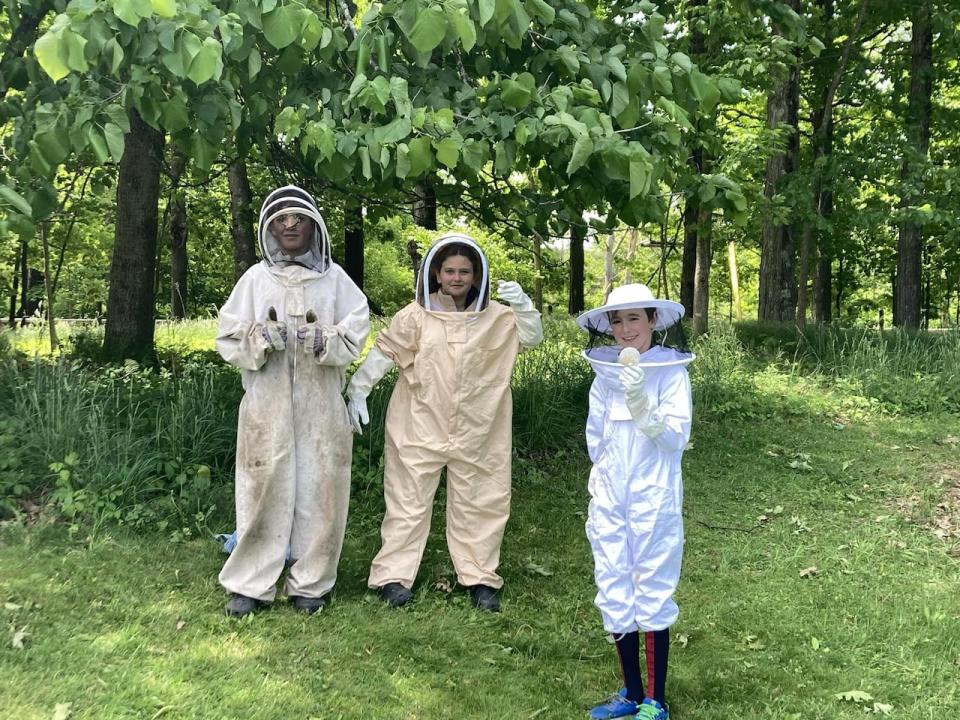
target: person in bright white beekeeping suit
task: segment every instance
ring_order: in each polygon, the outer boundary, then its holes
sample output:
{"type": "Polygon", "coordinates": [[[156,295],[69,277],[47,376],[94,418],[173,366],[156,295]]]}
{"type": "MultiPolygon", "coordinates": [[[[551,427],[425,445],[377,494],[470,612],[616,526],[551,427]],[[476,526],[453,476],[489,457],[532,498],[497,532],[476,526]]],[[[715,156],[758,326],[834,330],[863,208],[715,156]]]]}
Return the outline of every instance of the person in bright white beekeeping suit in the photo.
{"type": "Polygon", "coordinates": [[[498,295],[509,307],[489,299],[488,261],[473,238],[453,233],[439,238],[426,254],[417,283],[417,299],[397,312],[352,378],[347,391],[350,414],[358,431],[368,420],[366,399],[374,385],[395,365],[400,371],[386,414],[384,486],[386,509],[381,529],[382,547],[372,563],[368,583],[391,607],[408,604],[429,533],[433,501],[443,467],[447,469],[446,539],[459,583],[468,588],[474,606],[491,612],[501,609],[497,593],[504,583],[497,573],[501,543],[510,508],[511,491],[512,401],[510,382],[517,353],[542,341],[541,315],[516,282],[498,282],[498,295]]]}
{"type": "Polygon", "coordinates": [[[342,394],[346,367],[360,355],[370,328],[367,298],[331,258],[328,231],[311,194],[289,185],[269,193],[260,212],[259,237],[262,260],[243,274],[220,313],[216,346],[223,359],[240,368],[244,392],[239,411],[236,462],[236,542],[218,578],[231,597],[225,608],[229,616],[244,616],[275,598],[277,580],[289,562],[285,593],[299,611],[313,614],[327,604],[335,579],[344,536],[349,497],[352,430],[342,394]]]}
{"type": "Polygon", "coordinates": [[[586,528],[594,559],[597,590],[595,602],[602,616],[604,629],[612,635],[618,652],[624,687],[589,712],[594,720],[629,716],[644,720],[668,720],[665,692],[670,627],[679,616],[673,596],[680,574],[683,543],[681,457],[689,438],[692,415],[691,391],[686,366],[694,357],[685,347],[680,321],[684,307],[678,303],[655,298],[645,285],[631,284],[613,289],[605,305],[581,314],[576,322],[591,334],[590,348],[583,353],[596,375],[590,391],[586,434],[588,450],[593,466],[589,480],[590,503],[586,528]],[[646,693],[641,675],[641,645],[647,672],[646,693]],[[616,345],[598,344],[597,340],[612,339],[616,345]]]}

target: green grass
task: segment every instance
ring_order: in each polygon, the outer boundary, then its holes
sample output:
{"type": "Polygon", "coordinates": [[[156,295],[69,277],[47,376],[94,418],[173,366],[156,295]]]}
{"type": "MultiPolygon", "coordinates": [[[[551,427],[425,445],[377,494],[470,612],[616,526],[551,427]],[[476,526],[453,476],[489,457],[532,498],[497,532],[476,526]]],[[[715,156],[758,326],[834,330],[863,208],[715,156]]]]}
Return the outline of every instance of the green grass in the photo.
{"type": "MultiPolygon", "coordinates": [[[[350,519],[334,604],[317,618],[301,617],[283,602],[245,622],[222,617],[223,595],[215,579],[223,558],[211,539],[152,528],[136,533],[122,524],[60,519],[54,506],[0,525],[0,717],[53,718],[58,704],[69,703],[70,718],[277,718],[414,719],[585,718],[588,706],[619,686],[615,653],[603,633],[593,601],[592,563],[584,532],[588,464],[580,431],[585,414],[584,375],[555,358],[566,352],[561,332],[538,354],[528,353],[516,394],[521,430],[542,421],[549,439],[525,429],[514,466],[513,514],[503,546],[504,613],[495,617],[470,610],[463,589],[445,590],[455,577],[444,547],[442,490],[412,607],[392,612],[365,589],[365,573],[378,545],[383,506],[376,432],[357,438],[350,519]],[[549,395],[551,372],[565,390],[549,395]],[[538,396],[550,411],[537,417],[538,396]]],[[[893,719],[941,720],[960,716],[960,421],[947,411],[898,413],[824,370],[811,374],[791,362],[746,355],[727,333],[718,332],[699,346],[694,383],[698,404],[692,444],[684,459],[687,542],[668,686],[674,720],[851,719],[888,712],[893,719]],[[873,697],[856,703],[836,697],[851,690],[873,697]]],[[[151,445],[172,448],[199,435],[190,458],[207,459],[221,440],[203,438],[232,401],[204,414],[203,404],[225,386],[204,387],[201,368],[179,400],[172,380],[159,382],[140,399],[145,427],[148,407],[201,417],[151,445]]],[[[212,532],[230,528],[230,515],[221,509],[206,519],[212,532]]],[[[63,379],[50,378],[36,396],[49,399],[63,379]]],[[[214,486],[222,491],[228,469],[212,464],[214,486]]],[[[385,390],[370,405],[382,413],[385,390]]]]}

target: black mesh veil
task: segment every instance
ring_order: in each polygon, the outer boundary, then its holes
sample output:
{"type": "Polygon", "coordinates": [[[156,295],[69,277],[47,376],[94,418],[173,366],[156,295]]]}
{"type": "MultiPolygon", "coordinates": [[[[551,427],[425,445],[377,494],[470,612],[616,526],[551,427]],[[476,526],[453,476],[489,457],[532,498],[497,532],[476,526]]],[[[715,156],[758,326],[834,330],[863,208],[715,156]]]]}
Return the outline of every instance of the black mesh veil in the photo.
{"type": "MultiPolygon", "coordinates": [[[[688,345],[682,320],[674,323],[665,329],[654,331],[650,347],[659,346],[673,349],[681,353],[687,354],[691,352],[688,345]]],[[[615,345],[616,343],[611,332],[599,329],[593,318],[592,318],[585,323],[585,328],[589,334],[587,350],[598,347],[615,345]]]]}

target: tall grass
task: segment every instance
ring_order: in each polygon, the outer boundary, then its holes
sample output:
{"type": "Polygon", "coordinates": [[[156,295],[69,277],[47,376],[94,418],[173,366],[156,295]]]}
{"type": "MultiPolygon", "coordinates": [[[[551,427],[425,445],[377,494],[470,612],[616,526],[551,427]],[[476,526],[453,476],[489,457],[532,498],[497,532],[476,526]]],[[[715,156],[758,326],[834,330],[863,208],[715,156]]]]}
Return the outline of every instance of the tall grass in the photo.
{"type": "Polygon", "coordinates": [[[864,395],[878,400],[892,410],[905,412],[960,411],[960,332],[954,330],[922,334],[899,330],[883,332],[865,329],[848,329],[827,327],[808,329],[797,334],[794,362],[798,372],[815,372],[847,382],[864,395]]]}
{"type": "MultiPolygon", "coordinates": [[[[26,495],[70,515],[183,528],[205,522],[215,505],[224,516],[229,514],[236,435],[236,419],[241,391],[238,373],[218,359],[211,361],[212,321],[167,325],[159,334],[161,367],[145,368],[132,363],[105,366],[69,358],[13,361],[5,335],[0,337],[7,358],[0,356],[0,415],[9,419],[0,429],[0,496],[26,495]]],[[[813,375],[839,387],[847,395],[874,398],[892,412],[960,411],[960,333],[921,335],[815,328],[799,335],[780,328],[765,337],[756,325],[747,327],[754,350],[748,352],[737,335],[745,330],[717,323],[711,333],[693,343],[698,358],[690,368],[697,418],[757,418],[777,413],[776,398],[757,389],[758,371],[772,361],[799,376],[813,375]]],[[[544,344],[520,355],[513,374],[513,440],[518,456],[534,459],[581,443],[592,371],[579,354],[586,339],[570,318],[546,318],[544,344]]],[[[381,483],[384,416],[396,376],[394,371],[377,386],[369,398],[370,423],[354,444],[354,481],[360,490],[381,483]]]]}
{"type": "Polygon", "coordinates": [[[51,500],[68,516],[86,515],[136,524],[183,523],[185,519],[209,513],[208,498],[221,501],[229,495],[239,388],[235,374],[212,365],[194,364],[180,374],[141,368],[134,364],[92,369],[63,358],[51,364],[37,360],[21,366],[7,365],[2,371],[4,384],[12,389],[4,402],[15,421],[21,444],[26,491],[37,500],[51,500]]]}

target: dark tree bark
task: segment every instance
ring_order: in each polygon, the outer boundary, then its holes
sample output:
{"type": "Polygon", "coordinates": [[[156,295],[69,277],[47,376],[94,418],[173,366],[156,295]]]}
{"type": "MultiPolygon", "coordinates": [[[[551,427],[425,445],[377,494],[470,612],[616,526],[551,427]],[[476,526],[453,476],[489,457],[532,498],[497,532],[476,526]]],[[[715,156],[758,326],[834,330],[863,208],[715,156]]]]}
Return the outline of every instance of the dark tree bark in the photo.
{"type": "Polygon", "coordinates": [[[255,247],[256,243],[254,232],[254,215],[250,188],[245,159],[239,156],[229,167],[228,176],[230,193],[231,231],[233,240],[235,281],[239,279],[246,271],[257,262],[255,247]]]}
{"type": "Polygon", "coordinates": [[[813,288],[813,320],[818,323],[827,323],[832,322],[832,307],[831,303],[832,291],[832,263],[829,256],[822,253],[818,259],[816,269],[813,288]]]}
{"type": "Polygon", "coordinates": [[[186,200],[179,186],[187,161],[186,154],[175,148],[171,163],[171,194],[169,210],[169,238],[171,258],[171,314],[174,319],[181,320],[186,319],[186,307],[188,295],[188,252],[187,248],[188,230],[186,200]]]}
{"type": "Polygon", "coordinates": [[[709,281],[712,258],[712,214],[710,209],[701,206],[697,225],[696,266],[692,331],[695,337],[708,333],[709,299],[709,281]]]}
{"type": "Polygon", "coordinates": [[[158,227],[158,205],[164,141],[163,133],[147,125],[135,110],[130,110],[130,131],[125,137],[125,148],[120,162],[117,190],[117,213],[113,253],[110,271],[107,315],[103,351],[107,358],[149,360],[153,355],[154,319],[154,281],[158,227]]]}
{"type": "MultiPolygon", "coordinates": [[[[931,17],[931,6],[929,0],[916,0],[910,7],[912,27],[910,88],[907,114],[904,130],[907,138],[901,175],[903,186],[900,208],[908,208],[917,204],[923,194],[921,172],[927,156],[930,136],[931,102],[933,79],[933,37],[931,17]]],[[[898,240],[893,319],[895,326],[914,329],[919,328],[921,319],[921,281],[922,229],[917,222],[904,222],[900,227],[898,240]]]]}
{"type": "Polygon", "coordinates": [[[13,273],[13,279],[11,292],[9,300],[8,328],[15,329],[17,303],[21,277],[21,263],[26,250],[26,243],[22,241],[16,252],[13,273]]]}
{"type": "Polygon", "coordinates": [[[29,248],[28,243],[25,239],[21,241],[21,262],[20,266],[21,302],[20,306],[21,318],[21,327],[25,326],[28,314],[27,310],[29,301],[29,292],[31,285],[31,275],[28,261],[29,259],[29,248]]]}
{"type": "MultiPolygon", "coordinates": [[[[419,180],[415,187],[415,199],[412,211],[413,219],[416,225],[432,231],[437,231],[437,206],[435,190],[431,179],[426,178],[419,180]]],[[[415,289],[422,259],[419,249],[412,239],[408,242],[407,249],[412,265],[415,289]]]]}
{"type": "Polygon", "coordinates": [[[362,203],[351,199],[346,202],[344,208],[344,269],[359,289],[363,290],[364,284],[364,245],[365,241],[363,207],[362,203]]]}
{"type": "MultiPolygon", "coordinates": [[[[763,219],[758,316],[760,320],[786,322],[794,319],[796,292],[795,265],[795,245],[790,221],[782,225],[775,222],[773,218],[767,217],[763,219]]],[[[792,63],[787,69],[787,77],[769,94],[767,102],[767,126],[771,130],[785,125],[789,135],[785,151],[771,156],[767,161],[764,190],[764,195],[769,201],[779,191],[784,178],[796,169],[799,146],[797,128],[799,96],[799,76],[797,63],[792,63]]],[[[791,0],[787,2],[794,10],[798,10],[798,0],[791,0]]]]}
{"type": "Polygon", "coordinates": [[[695,280],[696,274],[698,225],[700,212],[700,204],[697,198],[692,195],[687,198],[683,216],[684,236],[681,270],[680,287],[680,301],[684,308],[686,317],[693,317],[695,280]]]}
{"type": "Polygon", "coordinates": [[[833,210],[829,173],[825,172],[832,154],[834,125],[833,114],[834,98],[846,69],[853,42],[857,43],[869,0],[861,0],[855,23],[840,51],[834,42],[834,0],[818,0],[822,15],[826,48],[816,62],[813,72],[818,91],[811,113],[813,164],[811,196],[815,222],[805,224],[802,231],[796,320],[799,327],[805,327],[808,304],[808,279],[812,266],[815,262],[813,319],[818,322],[829,320],[829,300],[824,304],[823,282],[829,283],[829,246],[821,235],[823,224],[820,220],[828,220],[833,210]],[[826,279],[819,275],[824,271],[828,272],[826,279]]]}
{"type": "Polygon", "coordinates": [[[415,224],[429,230],[437,231],[437,206],[436,193],[432,183],[432,179],[422,179],[416,184],[415,191],[416,196],[413,208],[413,217],[415,224]]]}
{"type": "Polygon", "coordinates": [[[568,312],[572,315],[576,315],[584,311],[584,243],[586,231],[582,225],[571,225],[570,234],[570,241],[568,287],[568,312]]]}
{"type": "MultiPolygon", "coordinates": [[[[701,237],[707,230],[702,221],[704,213],[697,193],[694,189],[687,197],[683,216],[684,234],[680,287],[680,302],[684,307],[686,316],[692,319],[695,315],[695,310],[698,279],[707,283],[707,294],[709,290],[709,265],[701,267],[698,263],[703,260],[700,256],[701,237]]],[[[700,63],[706,51],[706,39],[704,28],[703,10],[706,6],[707,0],[691,0],[688,11],[688,21],[691,28],[689,50],[690,57],[696,62],[700,63]]],[[[704,174],[704,150],[700,147],[695,147],[688,162],[698,176],[704,174]]],[[[706,315],[703,319],[703,331],[706,332],[706,315]]]]}

